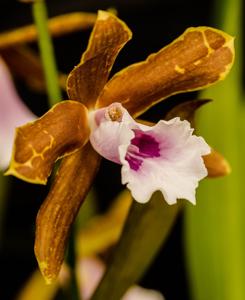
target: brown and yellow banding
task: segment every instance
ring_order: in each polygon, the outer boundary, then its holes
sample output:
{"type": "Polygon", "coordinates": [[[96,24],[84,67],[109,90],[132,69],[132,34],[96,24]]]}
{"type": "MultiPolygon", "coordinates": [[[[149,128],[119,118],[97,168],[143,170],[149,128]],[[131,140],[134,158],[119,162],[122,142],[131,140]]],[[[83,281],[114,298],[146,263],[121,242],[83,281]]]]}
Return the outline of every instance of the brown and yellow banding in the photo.
{"type": "Polygon", "coordinates": [[[65,101],[56,105],[43,116],[35,121],[17,128],[12,158],[9,168],[5,175],[13,175],[23,180],[34,183],[46,184],[48,176],[49,176],[56,160],[62,157],[72,153],[79,149],[88,141],[89,131],[87,113],[85,106],[80,103],[73,101],[65,101]]]}
{"type": "Polygon", "coordinates": [[[207,27],[188,28],[183,34],[169,45],[165,47],[155,54],[150,55],[145,61],[132,65],[116,74],[105,86],[99,98],[96,107],[102,107],[107,106],[115,101],[121,102],[124,107],[128,109],[131,114],[138,116],[154,104],[174,94],[202,89],[207,87],[223,79],[227,75],[230,70],[234,60],[234,48],[233,44],[234,38],[227,34],[219,30],[207,27]]]}

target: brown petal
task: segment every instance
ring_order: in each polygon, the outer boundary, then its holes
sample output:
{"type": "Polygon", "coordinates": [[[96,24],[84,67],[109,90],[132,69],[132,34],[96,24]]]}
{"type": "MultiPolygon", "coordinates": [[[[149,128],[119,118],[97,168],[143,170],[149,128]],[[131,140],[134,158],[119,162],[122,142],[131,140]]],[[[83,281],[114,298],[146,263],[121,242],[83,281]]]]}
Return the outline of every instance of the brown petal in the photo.
{"type": "Polygon", "coordinates": [[[104,107],[116,101],[122,103],[124,107],[128,109],[130,113],[136,116],[142,113],[154,104],[171,95],[183,92],[198,90],[207,87],[216,82],[223,79],[228,73],[233,63],[234,55],[233,38],[227,34],[219,30],[207,27],[188,28],[179,38],[178,38],[169,45],[158,52],[149,56],[146,61],[132,65],[115,75],[105,86],[97,103],[97,107],[104,107]]]}
{"type": "Polygon", "coordinates": [[[109,12],[99,11],[97,20],[90,38],[87,50],[85,52],[82,57],[79,65],[74,68],[68,77],[67,84],[67,92],[70,99],[74,99],[82,102],[89,108],[93,108],[96,100],[108,79],[109,74],[116,57],[121,49],[131,37],[131,32],[128,28],[125,23],[109,12]]]}
{"type": "MultiPolygon", "coordinates": [[[[49,19],[48,23],[48,27],[50,32],[52,36],[58,36],[72,32],[82,29],[86,29],[92,27],[95,22],[96,18],[96,14],[90,13],[83,13],[80,12],[76,13],[71,13],[58,16],[49,19]]],[[[26,43],[35,41],[38,37],[37,30],[35,25],[28,25],[23,27],[9,31],[1,33],[0,36],[0,50],[26,43]]]]}
{"type": "Polygon", "coordinates": [[[56,105],[43,116],[35,121],[25,125],[16,129],[16,134],[14,146],[11,163],[6,175],[13,175],[23,180],[34,183],[45,184],[56,160],[61,157],[71,153],[79,149],[88,141],[89,131],[87,120],[87,109],[80,103],[73,101],[65,101],[56,105]]]}
{"type": "Polygon", "coordinates": [[[194,129],[195,118],[195,114],[197,109],[201,107],[201,106],[210,102],[212,100],[208,99],[196,99],[188,101],[187,101],[180,103],[175,106],[170,110],[169,110],[164,118],[165,120],[169,120],[176,117],[180,117],[181,120],[188,120],[191,124],[191,125],[194,129]]]}
{"type": "Polygon", "coordinates": [[[41,207],[37,216],[36,227],[35,253],[39,264],[40,269],[47,283],[52,283],[58,276],[64,257],[67,239],[69,234],[69,230],[86,195],[89,190],[98,169],[100,161],[100,156],[93,149],[89,142],[85,147],[73,154],[63,159],[53,185],[45,201],[41,207]]]}
{"type": "Polygon", "coordinates": [[[212,149],[210,154],[203,157],[205,165],[208,171],[208,177],[212,178],[224,176],[230,174],[231,170],[230,166],[226,159],[219,153],[216,150],[212,149]]]}

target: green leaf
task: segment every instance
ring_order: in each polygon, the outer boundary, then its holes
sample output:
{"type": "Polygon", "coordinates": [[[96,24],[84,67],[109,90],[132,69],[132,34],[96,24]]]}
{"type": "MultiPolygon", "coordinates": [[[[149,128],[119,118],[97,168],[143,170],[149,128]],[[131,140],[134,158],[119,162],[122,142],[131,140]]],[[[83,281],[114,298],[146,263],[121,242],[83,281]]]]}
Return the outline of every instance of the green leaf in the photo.
{"type": "Polygon", "coordinates": [[[106,272],[96,291],[91,300],[97,300],[101,299],[112,300],[119,300],[130,286],[137,282],[142,276],[167,238],[168,234],[172,227],[176,218],[177,214],[181,207],[181,204],[178,204],[170,206],[164,200],[160,192],[154,194],[149,202],[145,204],[140,204],[135,201],[133,201],[123,232],[118,244],[115,249],[106,272]]]}
{"type": "Polygon", "coordinates": [[[244,219],[245,203],[243,198],[244,188],[244,154],[245,148],[243,140],[245,135],[245,109],[242,97],[241,43],[242,33],[241,18],[242,6],[242,0],[216,1],[218,15],[215,20],[219,20],[219,27],[231,34],[236,36],[235,50],[236,54],[235,64],[229,76],[225,81],[201,94],[202,97],[212,97],[214,102],[202,110],[199,120],[201,133],[206,139],[211,144],[225,155],[231,165],[232,171],[231,175],[217,180],[210,180],[202,183],[198,193],[196,208],[188,208],[186,212],[186,247],[193,299],[198,300],[214,299],[219,300],[245,300],[245,250],[244,219]]]}

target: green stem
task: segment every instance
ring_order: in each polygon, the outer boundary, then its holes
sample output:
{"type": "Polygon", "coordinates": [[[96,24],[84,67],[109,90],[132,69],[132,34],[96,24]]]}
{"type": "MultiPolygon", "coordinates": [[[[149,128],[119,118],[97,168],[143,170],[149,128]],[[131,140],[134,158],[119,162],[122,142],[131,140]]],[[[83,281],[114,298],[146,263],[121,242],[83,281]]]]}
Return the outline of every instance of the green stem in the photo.
{"type": "Polygon", "coordinates": [[[121,299],[129,287],[138,282],[152,262],[154,258],[166,240],[177,216],[183,204],[179,203],[175,205],[169,206],[163,198],[160,192],[154,194],[149,202],[145,204],[141,204],[133,201],[120,239],[111,257],[106,271],[94,294],[90,299],[93,300],[116,300],[121,299]]]}
{"type": "Polygon", "coordinates": [[[49,102],[50,107],[57,103],[61,100],[62,96],[61,90],[59,86],[58,75],[55,59],[54,51],[51,38],[49,32],[47,22],[48,19],[46,6],[44,0],[36,0],[32,5],[32,11],[35,24],[37,28],[39,38],[38,39],[39,46],[41,58],[43,66],[49,102]]]}

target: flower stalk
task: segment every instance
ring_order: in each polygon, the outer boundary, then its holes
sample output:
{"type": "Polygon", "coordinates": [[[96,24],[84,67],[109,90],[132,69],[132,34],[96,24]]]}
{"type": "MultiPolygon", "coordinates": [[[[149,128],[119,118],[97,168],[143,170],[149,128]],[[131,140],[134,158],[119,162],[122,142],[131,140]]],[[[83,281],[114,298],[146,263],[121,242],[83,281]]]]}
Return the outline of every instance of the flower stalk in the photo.
{"type": "Polygon", "coordinates": [[[129,286],[139,281],[147,267],[151,264],[154,258],[166,240],[178,214],[182,207],[183,203],[181,202],[175,205],[169,206],[163,199],[161,193],[155,193],[149,202],[145,204],[141,204],[133,201],[120,239],[111,258],[109,267],[106,271],[103,278],[91,299],[92,300],[106,299],[109,300],[120,299],[129,286]],[[125,253],[127,254],[125,258],[125,253]]]}
{"type": "Polygon", "coordinates": [[[61,90],[59,86],[58,75],[55,59],[54,51],[51,39],[48,28],[47,21],[48,19],[46,6],[44,0],[36,0],[32,5],[32,11],[35,24],[37,28],[38,34],[38,41],[42,63],[43,65],[45,77],[48,96],[49,102],[50,107],[59,102],[62,97],[61,90]]]}

